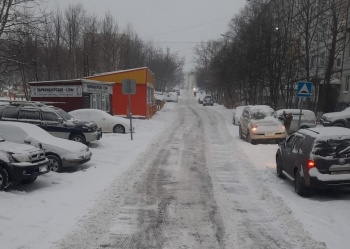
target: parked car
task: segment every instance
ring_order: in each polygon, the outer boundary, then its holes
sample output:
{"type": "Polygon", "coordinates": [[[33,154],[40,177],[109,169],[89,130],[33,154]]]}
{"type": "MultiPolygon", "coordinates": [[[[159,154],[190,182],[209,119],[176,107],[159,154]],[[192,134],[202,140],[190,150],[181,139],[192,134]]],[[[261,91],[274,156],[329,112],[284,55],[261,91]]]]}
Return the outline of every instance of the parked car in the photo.
{"type": "MultiPolygon", "coordinates": [[[[129,133],[130,131],[130,121],[124,118],[110,115],[110,114],[104,111],[96,109],[80,109],[69,112],[70,115],[79,120],[87,122],[93,122],[97,124],[97,126],[101,128],[102,132],[125,133],[129,133]]],[[[133,128],[133,133],[134,131],[134,126],[133,128]]]]}
{"type": "Polygon", "coordinates": [[[175,92],[167,92],[165,96],[166,96],[165,98],[167,102],[178,102],[178,94],[175,92]]]}
{"type": "Polygon", "coordinates": [[[277,176],[281,178],[286,177],[294,182],[295,192],[302,196],[308,196],[312,194],[314,189],[323,189],[350,186],[350,133],[349,129],[340,127],[315,127],[317,128],[302,129],[294,133],[285,141],[279,144],[279,147],[276,153],[276,164],[277,176]]]}
{"type": "Polygon", "coordinates": [[[208,106],[206,105],[213,106],[213,102],[214,103],[211,95],[206,95],[203,99],[203,106],[208,106]]]}
{"type": "Polygon", "coordinates": [[[166,93],[163,92],[159,92],[155,91],[154,94],[154,98],[156,103],[158,103],[162,101],[166,101],[166,93]]]}
{"type": "Polygon", "coordinates": [[[320,123],[324,126],[330,126],[345,127],[350,128],[350,107],[348,107],[342,111],[338,112],[332,112],[323,114],[321,118],[320,123]]]}
{"type": "Polygon", "coordinates": [[[91,122],[84,122],[77,120],[65,111],[59,108],[35,102],[27,101],[21,101],[17,102],[13,102],[7,105],[0,106],[0,121],[12,121],[30,123],[37,125],[51,134],[57,137],[85,143],[85,144],[93,141],[98,140],[102,137],[102,131],[97,125],[91,122]]]}
{"type": "Polygon", "coordinates": [[[203,104],[203,99],[206,95],[204,91],[200,91],[198,94],[198,102],[199,104],[203,104]]]}
{"type": "Polygon", "coordinates": [[[50,170],[57,172],[62,171],[64,167],[75,167],[87,162],[91,159],[92,154],[88,147],[82,143],[59,138],[53,136],[39,127],[35,125],[27,123],[5,121],[0,123],[0,135],[9,141],[17,143],[17,146],[22,146],[18,144],[28,144],[42,149],[49,161],[50,170]]]}
{"type": "Polygon", "coordinates": [[[314,128],[317,124],[316,120],[316,116],[314,112],[310,110],[308,110],[302,109],[302,112],[300,116],[300,109],[281,109],[276,112],[277,113],[277,117],[281,120],[283,120],[283,114],[284,110],[287,113],[291,113],[293,117],[290,127],[290,132],[294,132],[299,130],[299,116],[300,118],[300,129],[310,128],[314,128]]]}
{"type": "Polygon", "coordinates": [[[235,125],[239,125],[240,123],[240,118],[244,109],[247,106],[238,106],[234,109],[233,114],[233,118],[232,123],[235,125]]]}
{"type": "Polygon", "coordinates": [[[273,140],[277,143],[285,139],[286,135],[286,130],[283,124],[277,119],[275,111],[270,107],[266,105],[253,105],[251,106],[246,106],[244,109],[240,118],[239,135],[241,139],[245,138],[247,142],[254,144],[259,141],[269,141],[273,140]]]}
{"type": "Polygon", "coordinates": [[[0,138],[0,191],[1,191],[9,187],[12,183],[16,182],[27,183],[31,183],[35,181],[39,175],[49,172],[49,160],[45,157],[45,153],[40,149],[30,145],[25,145],[18,144],[8,141],[1,137],[0,138]]]}

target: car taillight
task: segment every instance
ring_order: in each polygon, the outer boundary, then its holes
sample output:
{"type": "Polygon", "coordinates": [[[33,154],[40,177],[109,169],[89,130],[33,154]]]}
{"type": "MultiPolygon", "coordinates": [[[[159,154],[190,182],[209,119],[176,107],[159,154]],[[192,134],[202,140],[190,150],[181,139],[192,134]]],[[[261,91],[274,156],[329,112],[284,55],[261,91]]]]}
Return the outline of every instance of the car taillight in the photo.
{"type": "Polygon", "coordinates": [[[312,160],[308,160],[307,165],[309,169],[316,167],[315,166],[315,162],[312,160]]]}

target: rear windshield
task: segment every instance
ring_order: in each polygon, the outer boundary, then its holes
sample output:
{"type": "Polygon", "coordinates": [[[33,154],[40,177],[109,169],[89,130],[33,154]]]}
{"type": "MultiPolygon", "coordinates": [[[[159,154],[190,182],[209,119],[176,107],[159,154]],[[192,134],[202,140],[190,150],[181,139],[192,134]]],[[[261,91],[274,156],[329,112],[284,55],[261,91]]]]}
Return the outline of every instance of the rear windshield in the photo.
{"type": "Polygon", "coordinates": [[[315,155],[317,155],[323,157],[329,157],[346,156],[350,156],[350,139],[330,139],[332,140],[322,141],[316,141],[314,146],[313,153],[315,155]]]}

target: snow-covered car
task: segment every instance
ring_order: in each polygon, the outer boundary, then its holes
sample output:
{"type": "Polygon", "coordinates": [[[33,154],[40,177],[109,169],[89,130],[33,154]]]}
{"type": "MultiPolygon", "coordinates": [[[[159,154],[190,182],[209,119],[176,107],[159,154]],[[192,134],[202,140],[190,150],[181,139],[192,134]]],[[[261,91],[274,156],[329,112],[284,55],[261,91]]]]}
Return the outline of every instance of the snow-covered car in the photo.
{"type": "Polygon", "coordinates": [[[208,106],[206,105],[213,106],[213,102],[214,103],[211,95],[206,95],[203,99],[203,106],[208,106]]]}
{"type": "MultiPolygon", "coordinates": [[[[111,115],[108,113],[104,111],[96,109],[78,109],[73,111],[69,112],[70,115],[79,120],[87,122],[92,122],[96,123],[96,125],[102,129],[102,132],[125,133],[129,133],[130,131],[130,121],[124,118],[111,115]]],[[[133,133],[134,131],[134,126],[133,128],[133,133]]]]}
{"type": "Polygon", "coordinates": [[[102,136],[102,132],[94,123],[88,122],[83,122],[75,119],[65,111],[59,108],[53,106],[49,106],[39,102],[27,101],[13,101],[9,104],[0,106],[0,121],[11,121],[29,123],[34,124],[45,130],[54,136],[80,142],[86,144],[93,141],[99,140],[102,136]]]}
{"type": "Polygon", "coordinates": [[[239,135],[241,139],[245,138],[247,142],[254,144],[258,141],[273,140],[277,143],[284,140],[286,136],[286,130],[284,125],[277,119],[275,111],[270,107],[266,105],[254,105],[245,107],[240,118],[239,135]]]}
{"type": "Polygon", "coordinates": [[[169,102],[178,102],[178,96],[177,92],[167,92],[165,96],[166,101],[169,102]]]}
{"type": "Polygon", "coordinates": [[[45,153],[46,158],[49,160],[49,166],[52,171],[60,172],[65,167],[71,167],[78,166],[89,161],[91,159],[92,153],[86,145],[79,142],[58,138],[53,136],[49,133],[35,125],[27,123],[5,121],[0,123],[0,135],[6,140],[15,143],[24,144],[28,144],[42,149],[45,153]]]}
{"type": "Polygon", "coordinates": [[[244,109],[247,106],[237,106],[234,110],[233,115],[232,124],[237,125],[241,124],[240,123],[240,118],[244,109]]]}
{"type": "Polygon", "coordinates": [[[293,117],[290,127],[290,132],[294,132],[299,130],[299,116],[300,118],[300,129],[310,128],[314,128],[317,124],[316,120],[316,116],[314,112],[310,110],[308,110],[302,109],[302,112],[300,116],[300,109],[281,109],[277,111],[276,110],[277,117],[281,120],[283,120],[283,114],[284,110],[287,114],[291,113],[293,117]]]}
{"type": "Polygon", "coordinates": [[[294,182],[296,193],[302,196],[307,196],[311,194],[313,189],[323,189],[350,186],[350,129],[339,127],[315,127],[317,128],[302,129],[289,136],[287,140],[280,144],[276,154],[276,166],[277,176],[281,178],[286,177],[294,182]]]}
{"type": "Polygon", "coordinates": [[[320,122],[323,126],[330,126],[345,127],[350,128],[350,107],[348,107],[342,111],[338,112],[336,112],[326,113],[322,115],[320,122]]]}
{"type": "Polygon", "coordinates": [[[166,101],[166,94],[164,92],[160,92],[156,91],[154,92],[154,96],[156,103],[162,101],[166,101]]]}
{"type": "Polygon", "coordinates": [[[44,151],[33,146],[22,144],[22,145],[7,141],[2,137],[0,137],[0,191],[1,191],[9,187],[12,183],[16,182],[27,183],[31,183],[35,181],[39,175],[45,174],[50,171],[49,166],[49,160],[45,156],[44,151]]]}

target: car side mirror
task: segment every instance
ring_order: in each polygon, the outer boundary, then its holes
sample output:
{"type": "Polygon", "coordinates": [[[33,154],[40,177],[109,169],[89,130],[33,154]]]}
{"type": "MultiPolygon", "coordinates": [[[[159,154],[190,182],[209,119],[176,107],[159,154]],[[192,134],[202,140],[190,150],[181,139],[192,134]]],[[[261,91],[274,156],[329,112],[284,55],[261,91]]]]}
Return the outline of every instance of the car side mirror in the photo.
{"type": "Polygon", "coordinates": [[[24,142],[27,144],[31,144],[32,139],[30,138],[32,137],[26,137],[25,139],[24,137],[24,142]]]}
{"type": "Polygon", "coordinates": [[[63,123],[63,119],[62,118],[58,118],[57,120],[61,125],[63,123]]]}
{"type": "Polygon", "coordinates": [[[283,148],[287,147],[286,146],[286,141],[283,141],[278,144],[278,145],[283,148]]]}

